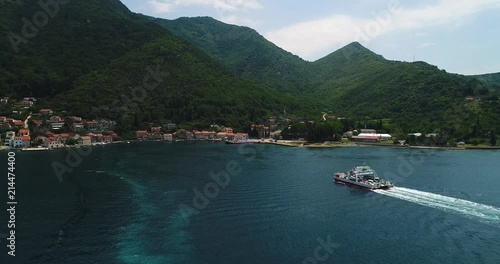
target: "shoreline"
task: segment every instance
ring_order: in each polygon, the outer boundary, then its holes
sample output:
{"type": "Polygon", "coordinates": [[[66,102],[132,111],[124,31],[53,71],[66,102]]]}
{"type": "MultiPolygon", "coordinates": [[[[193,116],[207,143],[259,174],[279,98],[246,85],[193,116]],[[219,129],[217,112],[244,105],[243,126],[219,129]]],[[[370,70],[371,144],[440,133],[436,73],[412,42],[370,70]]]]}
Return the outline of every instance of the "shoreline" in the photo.
{"type": "MultiPolygon", "coordinates": [[[[418,146],[404,146],[392,144],[371,143],[363,142],[335,143],[330,142],[316,143],[309,143],[305,141],[281,140],[276,141],[268,139],[253,139],[255,144],[267,144],[288,147],[318,148],[330,148],[353,147],[365,146],[384,147],[399,148],[422,149],[447,150],[500,150],[500,146],[475,146],[453,147],[418,146]]],[[[74,145],[55,148],[38,147],[22,148],[17,148],[13,149],[9,147],[1,146],[0,151],[50,151],[69,148],[83,148],[88,147],[103,146],[111,144],[122,144],[148,142],[160,142],[177,143],[174,141],[152,140],[141,140],[125,140],[115,141],[108,143],[93,143],[90,145],[74,145]]],[[[221,142],[223,141],[208,140],[204,140],[201,142],[221,142]]],[[[193,140],[194,143],[199,141],[193,140]]],[[[189,141],[181,141],[184,142],[191,142],[189,141]]]]}

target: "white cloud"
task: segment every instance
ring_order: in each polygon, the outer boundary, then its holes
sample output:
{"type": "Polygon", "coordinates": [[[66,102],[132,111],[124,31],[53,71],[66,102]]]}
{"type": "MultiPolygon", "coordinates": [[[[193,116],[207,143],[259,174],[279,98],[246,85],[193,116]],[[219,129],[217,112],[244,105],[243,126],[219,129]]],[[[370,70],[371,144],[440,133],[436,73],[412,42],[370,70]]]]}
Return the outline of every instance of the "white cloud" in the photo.
{"type": "Polygon", "coordinates": [[[235,15],[223,15],[220,17],[218,17],[219,20],[228,24],[239,25],[251,27],[253,28],[258,26],[258,25],[262,23],[259,21],[244,17],[235,15]]]}
{"type": "Polygon", "coordinates": [[[219,12],[234,11],[244,10],[259,9],[263,6],[256,0],[148,0],[148,4],[152,7],[155,13],[167,13],[175,11],[178,7],[187,7],[197,5],[211,6],[219,12]]]}
{"type": "Polygon", "coordinates": [[[335,15],[319,19],[296,24],[274,31],[269,32],[265,34],[266,38],[283,48],[306,59],[313,60],[318,58],[335,49],[354,41],[358,41],[365,44],[381,36],[390,32],[420,29],[435,26],[447,26],[452,29],[465,23],[466,18],[474,14],[491,9],[500,8],[500,0],[478,0],[474,1],[462,0],[442,0],[438,3],[417,8],[409,9],[399,6],[397,1],[392,1],[392,3],[377,12],[375,17],[364,18],[346,15],[335,15]]]}

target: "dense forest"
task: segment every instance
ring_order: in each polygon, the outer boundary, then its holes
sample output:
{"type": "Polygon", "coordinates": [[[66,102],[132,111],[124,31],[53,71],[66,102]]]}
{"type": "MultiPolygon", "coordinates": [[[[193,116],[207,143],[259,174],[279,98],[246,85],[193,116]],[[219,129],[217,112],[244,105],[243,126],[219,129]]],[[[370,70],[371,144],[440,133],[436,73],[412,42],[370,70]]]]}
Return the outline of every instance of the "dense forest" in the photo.
{"type": "MultiPolygon", "coordinates": [[[[271,88],[315,101],[321,111],[349,118],[355,124],[369,120],[386,120],[381,130],[392,133],[408,133],[418,131],[426,133],[440,133],[451,140],[473,140],[479,138],[483,141],[500,129],[500,108],[498,101],[500,86],[500,74],[490,74],[475,76],[466,76],[448,73],[424,62],[417,61],[412,63],[387,60],[367,49],[357,42],[350,44],[314,62],[307,62],[285,51],[271,43],[252,29],[226,24],[207,17],[173,19],[171,20],[148,18],[196,45],[212,57],[221,61],[235,72],[266,84],[271,88]]],[[[354,129],[357,125],[350,125],[348,129],[354,129]]]]}
{"type": "Polygon", "coordinates": [[[106,118],[118,121],[118,133],[146,127],[151,123],[174,122],[190,127],[201,128],[213,124],[234,126],[238,130],[245,130],[253,122],[263,121],[268,116],[285,108],[290,112],[300,115],[313,111],[313,103],[275,91],[258,82],[246,79],[228,70],[226,66],[208,56],[198,48],[143,17],[131,12],[119,1],[102,1],[98,0],[80,1],[75,0],[58,6],[56,14],[40,27],[24,20],[44,9],[28,0],[0,8],[0,34],[7,36],[13,41],[0,41],[0,95],[18,99],[28,96],[39,98],[38,108],[46,107],[87,118],[106,118]],[[156,74],[161,74],[161,81],[151,77],[150,83],[158,81],[154,89],[136,89],[145,85],[144,77],[156,74]],[[22,31],[26,24],[35,27],[36,36],[25,37],[22,31]]]}
{"type": "Polygon", "coordinates": [[[308,62],[276,46],[250,28],[225,24],[209,17],[183,18],[172,20],[158,19],[132,13],[118,0],[66,1],[49,10],[44,21],[34,21],[33,17],[46,9],[32,1],[20,0],[5,4],[0,10],[0,34],[6,37],[0,43],[0,95],[18,99],[28,96],[38,97],[38,104],[32,110],[46,107],[91,119],[105,118],[117,121],[117,131],[122,134],[154,124],[174,122],[188,128],[204,129],[213,124],[232,126],[241,131],[248,131],[252,123],[266,123],[271,116],[281,120],[290,119],[298,123],[289,130],[285,123],[280,125],[286,135],[304,136],[313,141],[328,139],[336,140],[345,131],[360,128],[373,128],[402,137],[412,132],[438,133],[449,141],[489,142],[500,131],[499,74],[468,76],[448,73],[424,62],[407,63],[387,60],[357,43],[352,43],[317,61],[308,62]],[[324,122],[321,117],[325,114],[346,119],[324,122]]]}

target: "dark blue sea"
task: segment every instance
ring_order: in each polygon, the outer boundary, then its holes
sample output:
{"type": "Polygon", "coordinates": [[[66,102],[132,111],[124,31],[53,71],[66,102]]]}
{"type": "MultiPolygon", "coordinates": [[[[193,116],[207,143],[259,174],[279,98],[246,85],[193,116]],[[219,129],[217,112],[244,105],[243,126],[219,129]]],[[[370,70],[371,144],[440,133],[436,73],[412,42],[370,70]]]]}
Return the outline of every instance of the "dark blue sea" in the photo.
{"type": "MultiPolygon", "coordinates": [[[[291,263],[491,263],[500,264],[500,151],[461,151],[374,147],[310,148],[292,148],[270,145],[230,145],[209,142],[177,143],[150,142],[96,146],[75,158],[73,152],[58,150],[47,152],[16,152],[16,257],[8,256],[5,235],[0,242],[0,263],[291,263]],[[332,178],[334,171],[346,171],[365,162],[382,175],[395,181],[396,188],[388,191],[370,191],[334,184],[332,178]],[[53,166],[71,168],[58,178],[53,166]]],[[[1,184],[3,193],[0,234],[7,234],[7,152],[1,152],[0,159],[5,176],[1,184]]]]}

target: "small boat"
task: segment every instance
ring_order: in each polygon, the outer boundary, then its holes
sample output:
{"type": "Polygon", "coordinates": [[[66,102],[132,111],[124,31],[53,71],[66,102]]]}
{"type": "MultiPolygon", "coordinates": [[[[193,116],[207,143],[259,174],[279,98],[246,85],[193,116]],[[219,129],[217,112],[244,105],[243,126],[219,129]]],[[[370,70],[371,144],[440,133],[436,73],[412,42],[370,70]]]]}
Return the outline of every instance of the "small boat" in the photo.
{"type": "Polygon", "coordinates": [[[333,180],[334,182],[340,184],[355,186],[361,188],[372,190],[379,189],[387,189],[393,187],[393,183],[382,178],[378,177],[377,173],[367,165],[357,166],[352,169],[347,173],[339,172],[335,172],[333,180]]]}
{"type": "Polygon", "coordinates": [[[251,141],[247,141],[235,140],[237,141],[233,140],[226,140],[225,143],[228,144],[252,144],[255,142],[251,141]]]}

